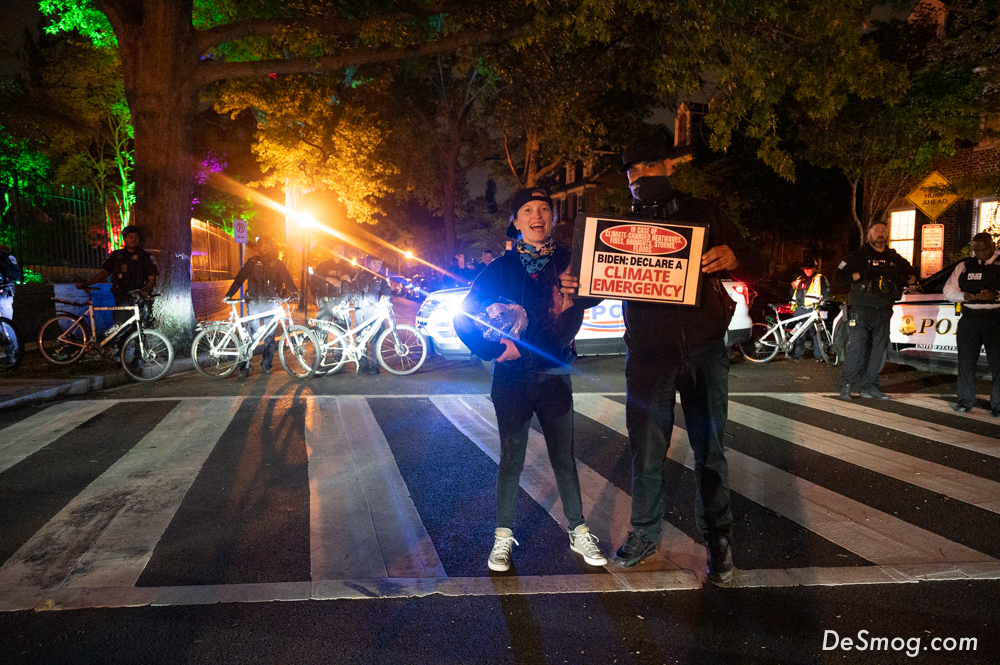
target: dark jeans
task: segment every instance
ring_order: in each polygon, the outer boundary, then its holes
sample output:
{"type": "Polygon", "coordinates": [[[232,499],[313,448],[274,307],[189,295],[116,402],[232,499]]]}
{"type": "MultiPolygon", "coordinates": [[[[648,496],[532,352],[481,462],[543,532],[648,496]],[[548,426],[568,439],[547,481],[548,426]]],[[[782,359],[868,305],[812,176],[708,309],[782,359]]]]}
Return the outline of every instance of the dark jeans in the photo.
{"type": "Polygon", "coordinates": [[[346,330],[350,327],[350,322],[348,318],[343,316],[335,316],[334,311],[346,298],[342,296],[335,296],[333,297],[321,297],[317,299],[318,312],[316,318],[325,321],[331,321],[340,326],[346,330]]]}
{"type": "Polygon", "coordinates": [[[695,510],[696,526],[705,537],[730,535],[732,524],[727,463],[724,452],[723,434],[728,414],[728,383],[729,357],[723,340],[717,340],[697,352],[685,362],[674,363],[649,355],[629,352],[626,361],[626,423],[632,455],[632,527],[655,542],[659,537],[666,504],[663,469],[673,427],[676,393],[680,392],[685,422],[695,461],[695,510]]]}
{"type": "MultiPolygon", "coordinates": [[[[807,337],[812,338],[813,348],[813,357],[817,359],[822,359],[822,354],[820,348],[821,343],[817,332],[815,326],[811,324],[809,329],[802,334],[794,343],[793,348],[792,357],[796,359],[803,359],[805,354],[805,345],[807,337]]],[[[810,314],[815,310],[813,308],[803,307],[798,307],[795,311],[795,316],[810,314]]]]}
{"type": "Polygon", "coordinates": [[[1000,309],[984,310],[964,307],[958,324],[957,335],[958,357],[957,402],[958,406],[973,408],[976,398],[975,376],[981,349],[985,346],[988,361],[992,375],[992,384],[990,400],[990,407],[993,412],[1000,410],[1000,309]]]}
{"type": "Polygon", "coordinates": [[[512,529],[520,476],[523,469],[532,413],[536,414],[542,429],[563,509],[571,530],[584,523],[580,486],[574,457],[573,434],[574,415],[570,375],[555,375],[530,372],[504,372],[501,367],[494,372],[491,395],[496,412],[501,448],[497,485],[496,508],[496,526],[512,529]]]}
{"type": "Polygon", "coordinates": [[[851,306],[849,311],[850,317],[848,324],[848,340],[841,382],[841,386],[860,386],[860,390],[877,389],[879,384],[878,376],[882,368],[885,354],[889,344],[892,308],[882,308],[851,306]]]}

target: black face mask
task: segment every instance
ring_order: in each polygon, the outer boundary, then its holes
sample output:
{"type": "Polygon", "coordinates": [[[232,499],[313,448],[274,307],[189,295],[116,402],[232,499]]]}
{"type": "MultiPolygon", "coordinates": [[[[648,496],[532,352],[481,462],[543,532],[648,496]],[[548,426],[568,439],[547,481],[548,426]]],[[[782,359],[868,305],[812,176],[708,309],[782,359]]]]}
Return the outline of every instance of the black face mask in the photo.
{"type": "Polygon", "coordinates": [[[651,204],[661,202],[670,197],[672,190],[671,184],[668,176],[643,176],[630,183],[630,188],[634,198],[646,204],[651,204]]]}

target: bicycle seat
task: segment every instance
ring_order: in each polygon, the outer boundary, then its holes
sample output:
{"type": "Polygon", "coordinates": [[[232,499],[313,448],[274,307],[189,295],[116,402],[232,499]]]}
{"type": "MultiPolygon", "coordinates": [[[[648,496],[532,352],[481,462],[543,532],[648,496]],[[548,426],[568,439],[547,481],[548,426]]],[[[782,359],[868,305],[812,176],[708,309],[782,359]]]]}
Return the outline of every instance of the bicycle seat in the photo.
{"type": "Polygon", "coordinates": [[[241,302],[241,298],[223,298],[222,301],[223,303],[231,305],[237,304],[241,302]]]}

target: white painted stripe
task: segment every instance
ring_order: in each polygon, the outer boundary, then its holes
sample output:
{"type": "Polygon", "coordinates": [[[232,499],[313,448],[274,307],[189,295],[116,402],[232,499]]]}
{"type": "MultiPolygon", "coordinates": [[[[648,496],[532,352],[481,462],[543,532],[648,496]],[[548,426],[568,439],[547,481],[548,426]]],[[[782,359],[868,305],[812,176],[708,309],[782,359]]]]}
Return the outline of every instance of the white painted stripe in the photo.
{"type": "Polygon", "coordinates": [[[229,398],[211,402],[185,402],[173,410],[152,431],[68,504],[17,551],[0,569],[0,589],[36,588],[46,590],[61,587],[106,587],[134,585],[207,456],[229,423],[239,404],[239,399],[229,398]]]}
{"type": "Polygon", "coordinates": [[[932,423],[861,405],[838,400],[834,401],[826,396],[814,394],[783,393],[768,395],[777,399],[833,412],[839,416],[898,431],[993,457],[1000,457],[1000,439],[976,434],[932,423]]]}
{"type": "MultiPolygon", "coordinates": [[[[1000,426],[1000,419],[992,416],[988,409],[974,408],[970,413],[958,413],[953,410],[956,403],[953,395],[943,396],[934,396],[923,394],[909,394],[897,396],[895,401],[905,404],[955,416],[965,419],[978,421],[1000,426]]],[[[990,397],[987,395],[979,397],[989,402],[990,397]]]]}
{"type": "Polygon", "coordinates": [[[306,418],[306,441],[309,454],[311,575],[313,580],[326,580],[389,577],[442,577],[446,574],[415,507],[386,440],[364,397],[310,397],[306,418]]]}
{"type": "Polygon", "coordinates": [[[6,470],[113,405],[115,401],[74,401],[53,405],[0,431],[0,472],[6,470]]]}
{"type": "MultiPolygon", "coordinates": [[[[729,466],[729,477],[731,489],[799,524],[832,542],[876,564],[949,563],[975,561],[993,561],[988,556],[802,479],[729,448],[726,454],[729,466]]],[[[694,460],[686,432],[674,427],[668,458],[693,469],[694,460]]],[[[607,399],[604,410],[607,417],[583,404],[576,405],[578,411],[611,427],[623,420],[624,406],[607,399]]],[[[616,431],[626,433],[623,426],[616,431]]]]}
{"type": "MultiPolygon", "coordinates": [[[[467,578],[409,578],[272,583],[236,585],[209,585],[164,587],[59,589],[44,593],[36,591],[6,593],[0,597],[0,612],[35,610],[66,610],[90,608],[199,605],[203,604],[350,599],[354,600],[423,597],[436,594],[450,597],[632,592],[683,591],[700,588],[704,582],[688,571],[666,571],[649,573],[626,572],[618,576],[603,575],[523,576],[467,578]]],[[[768,588],[799,586],[823,586],[932,583],[938,581],[1000,580],[1000,562],[925,564],[822,568],[736,570],[732,588],[768,588]]]]}
{"type": "MultiPolygon", "coordinates": [[[[763,410],[731,401],[729,405],[729,420],[779,438],[797,445],[849,463],[1000,514],[1000,483],[852,438],[763,410]]],[[[807,406],[825,407],[827,399],[792,395],[790,400],[783,396],[777,398],[792,402],[797,397],[807,397],[801,403],[807,406]]]]}
{"type": "MultiPolygon", "coordinates": [[[[602,550],[610,560],[616,545],[623,541],[630,528],[631,498],[586,464],[576,460],[585,517],[588,525],[604,546],[602,550]]],[[[498,463],[500,455],[499,439],[494,406],[485,396],[451,396],[431,396],[431,401],[454,426],[498,463]]],[[[520,481],[520,486],[564,528],[568,527],[547,453],[543,435],[530,429],[524,469],[520,481]]],[[[638,571],[674,570],[678,569],[703,570],[705,565],[705,548],[668,523],[664,523],[659,551],[641,564],[638,571]]],[[[609,565],[608,570],[614,574],[622,574],[615,568],[609,565]]]]}

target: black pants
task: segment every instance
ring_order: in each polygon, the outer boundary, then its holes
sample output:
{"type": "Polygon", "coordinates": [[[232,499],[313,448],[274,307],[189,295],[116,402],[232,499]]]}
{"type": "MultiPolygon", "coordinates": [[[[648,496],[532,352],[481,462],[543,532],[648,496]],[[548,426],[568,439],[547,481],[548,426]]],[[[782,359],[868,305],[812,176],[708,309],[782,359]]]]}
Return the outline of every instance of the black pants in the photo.
{"type": "Polygon", "coordinates": [[[879,384],[879,376],[889,344],[892,307],[884,308],[850,306],[848,325],[848,340],[846,354],[841,381],[841,387],[860,386],[861,390],[877,389],[879,384]]]}
{"type": "Polygon", "coordinates": [[[957,405],[970,408],[974,406],[976,397],[975,376],[981,349],[985,346],[988,361],[992,375],[992,384],[990,400],[990,407],[993,413],[1000,413],[1000,309],[975,309],[965,306],[962,311],[957,330],[958,360],[957,405]]]}
{"type": "Polygon", "coordinates": [[[498,368],[494,373],[491,394],[497,417],[501,449],[497,484],[496,507],[496,526],[512,529],[520,476],[523,469],[532,414],[537,414],[543,433],[558,491],[570,531],[584,523],[581,492],[574,455],[573,436],[573,421],[574,415],[570,375],[556,375],[532,372],[506,372],[498,368]]]}
{"type": "Polygon", "coordinates": [[[720,339],[699,350],[684,363],[665,363],[662,358],[643,356],[630,352],[626,360],[626,424],[632,456],[632,527],[654,541],[658,540],[666,504],[663,470],[673,428],[676,393],[680,393],[687,432],[695,459],[695,510],[696,526],[705,537],[729,535],[732,527],[728,467],[724,452],[723,436],[728,414],[728,382],[729,358],[724,342],[720,339]]]}

